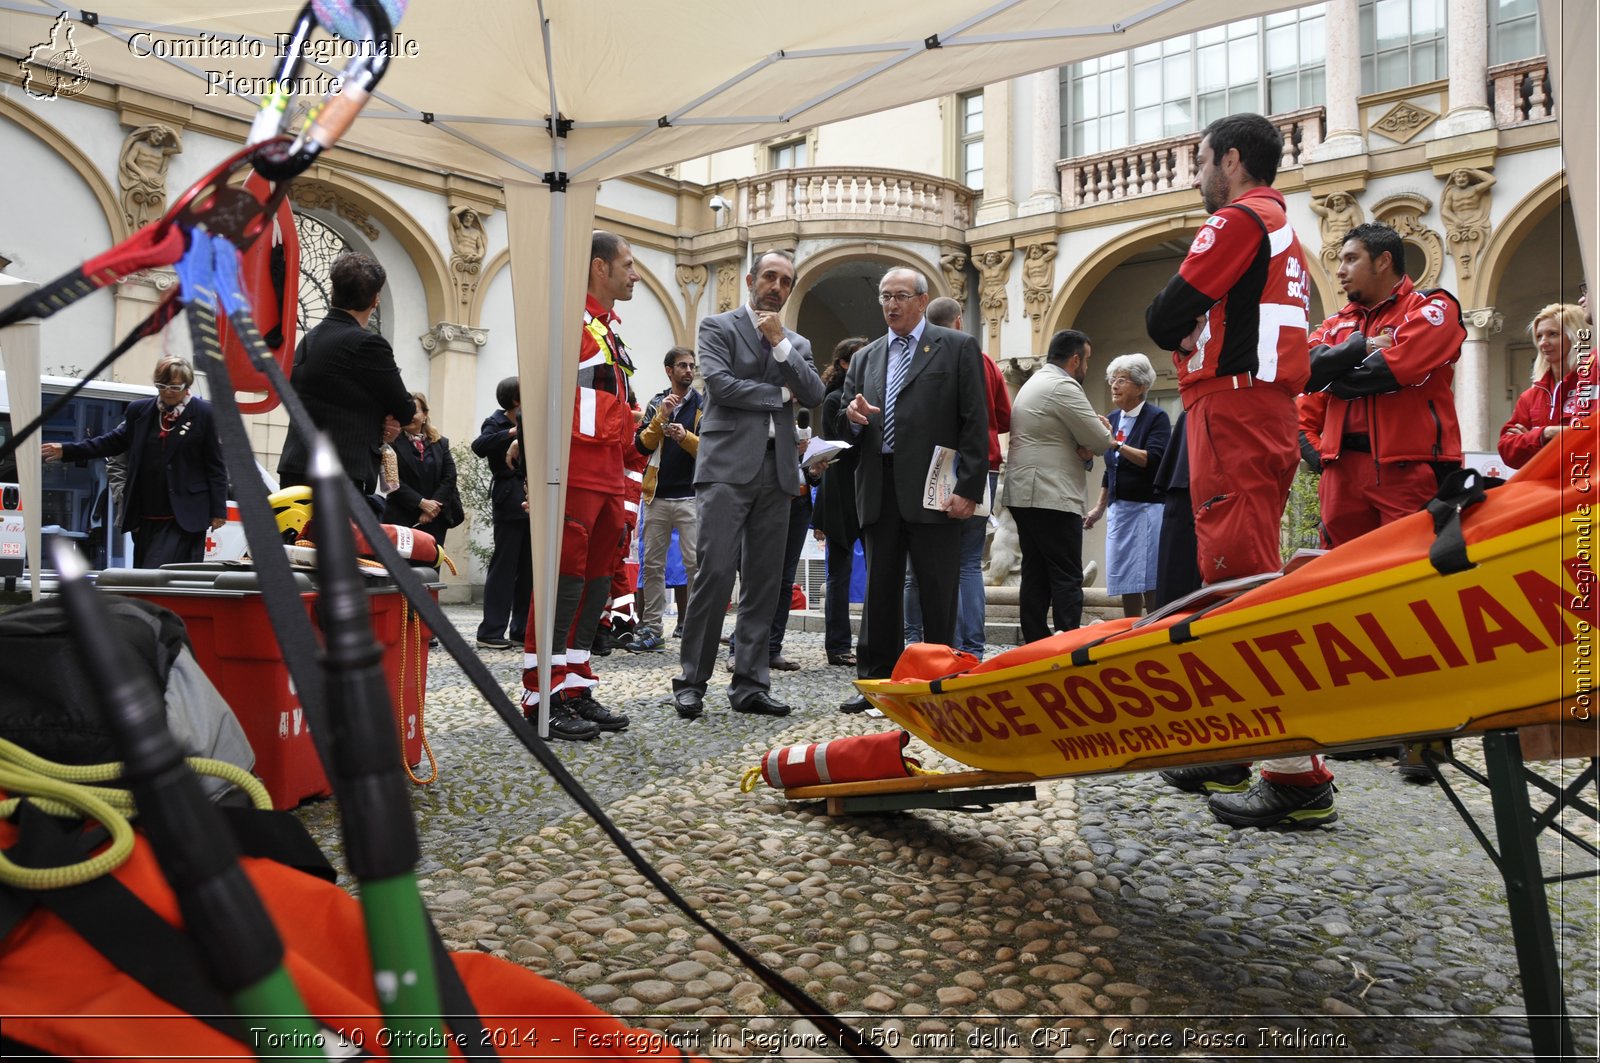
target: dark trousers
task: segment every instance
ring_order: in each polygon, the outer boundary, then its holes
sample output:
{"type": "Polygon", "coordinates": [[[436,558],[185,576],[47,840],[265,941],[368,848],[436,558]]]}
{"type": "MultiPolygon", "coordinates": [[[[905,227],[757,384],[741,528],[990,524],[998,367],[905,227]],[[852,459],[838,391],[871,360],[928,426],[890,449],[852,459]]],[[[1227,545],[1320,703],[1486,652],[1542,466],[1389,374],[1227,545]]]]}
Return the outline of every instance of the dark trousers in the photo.
{"type": "Polygon", "coordinates": [[[867,587],[857,659],[858,677],[867,679],[888,678],[905,646],[903,592],[908,557],[918,583],[923,617],[923,638],[931,644],[954,645],[958,601],[961,522],[941,517],[937,523],[912,523],[902,519],[894,489],[893,464],[885,457],[878,520],[862,530],[867,559],[867,587]]]}
{"type": "Polygon", "coordinates": [[[851,653],[852,633],[849,612],[855,538],[845,539],[831,537],[826,539],[825,644],[826,651],[831,657],[851,653]]]}
{"type": "Polygon", "coordinates": [[[1169,488],[1165,496],[1160,536],[1154,606],[1158,608],[1177,600],[1200,588],[1202,583],[1198,562],[1198,546],[1195,533],[1193,509],[1189,490],[1182,488],[1169,488]]]}
{"type": "Polygon", "coordinates": [[[478,638],[506,638],[509,621],[509,639],[519,643],[524,640],[527,615],[526,607],[532,593],[530,535],[529,522],[525,517],[514,520],[492,522],[493,549],[485,580],[482,620],[477,631],[478,638]]]}
{"type": "Polygon", "coordinates": [[[1024,643],[1047,638],[1052,633],[1046,617],[1053,611],[1055,631],[1073,630],[1080,626],[1082,614],[1082,515],[1051,509],[1029,507],[1010,507],[1017,526],[1021,551],[1021,580],[1019,590],[1020,625],[1024,643]]]}
{"type": "Polygon", "coordinates": [[[138,568],[156,568],[169,564],[191,564],[203,561],[205,532],[187,532],[173,519],[159,520],[142,520],[134,533],[134,565],[138,568]]]}
{"type": "MultiPolygon", "coordinates": [[[[809,532],[811,508],[799,502],[791,502],[790,516],[787,530],[781,582],[770,631],[768,647],[769,659],[775,658],[781,654],[792,604],[794,580],[806,536],[809,532]]],[[[729,639],[729,656],[735,656],[737,651],[737,635],[729,639]]]]}

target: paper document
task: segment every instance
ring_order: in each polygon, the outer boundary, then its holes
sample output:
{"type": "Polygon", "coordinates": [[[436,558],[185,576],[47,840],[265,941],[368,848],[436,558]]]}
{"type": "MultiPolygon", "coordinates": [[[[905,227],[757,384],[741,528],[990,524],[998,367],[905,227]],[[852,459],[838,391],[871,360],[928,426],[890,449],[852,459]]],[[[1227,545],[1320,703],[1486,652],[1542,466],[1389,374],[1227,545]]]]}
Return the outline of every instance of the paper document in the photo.
{"type": "MultiPolygon", "coordinates": [[[[924,494],[924,508],[943,512],[954,492],[957,476],[958,452],[951,448],[935,445],[926,480],[924,494]]],[[[977,504],[973,515],[986,516],[990,514],[990,506],[986,498],[977,504]]]]}
{"type": "Polygon", "coordinates": [[[808,444],[801,461],[802,465],[809,466],[820,459],[826,462],[831,462],[846,450],[851,449],[851,444],[840,441],[823,439],[819,437],[813,437],[808,444]]]}

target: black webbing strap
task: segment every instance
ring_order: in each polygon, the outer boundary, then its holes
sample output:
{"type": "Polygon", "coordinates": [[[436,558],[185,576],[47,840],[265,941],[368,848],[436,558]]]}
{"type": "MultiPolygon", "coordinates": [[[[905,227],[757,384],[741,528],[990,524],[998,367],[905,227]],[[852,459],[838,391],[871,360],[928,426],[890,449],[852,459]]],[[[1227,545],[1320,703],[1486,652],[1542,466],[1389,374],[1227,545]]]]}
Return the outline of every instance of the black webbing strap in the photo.
{"type": "Polygon", "coordinates": [[[215,805],[227,823],[242,856],[267,859],[332,883],[337,883],[337,873],[301,821],[290,812],[239,806],[215,805]]]}
{"type": "MultiPolygon", "coordinates": [[[[390,541],[355,484],[344,479],[352,519],[401,592],[489,704],[543,768],[606,835],[622,855],[674,906],[707,932],[798,1013],[805,1016],[853,1057],[890,1059],[884,1050],[868,1043],[864,1037],[705,918],[641,854],[540,737],[446,616],[420,579],[390,541]]],[[[315,437],[312,420],[296,392],[265,344],[246,310],[232,312],[228,319],[257,369],[268,378],[290,418],[289,431],[302,435],[309,449],[315,437]]],[[[245,528],[253,557],[269,551],[284,560],[274,521],[261,546],[248,521],[245,528]]],[[[283,577],[264,572],[260,576],[263,595],[269,598],[293,586],[283,560],[283,577]]],[[[234,473],[236,495],[255,494],[265,509],[264,489],[254,471],[253,457],[249,457],[251,476],[246,484],[234,473]]],[[[231,446],[250,454],[241,425],[223,437],[225,455],[231,446]]],[[[232,397],[225,367],[210,388],[214,394],[226,391],[232,397]]],[[[218,403],[219,420],[237,420],[236,404],[229,403],[230,414],[218,403]]],[[[269,616],[278,629],[278,620],[269,608],[269,616]]],[[[230,472],[236,459],[229,454],[230,472]]],[[[313,736],[319,724],[312,718],[313,736]]],[[[247,513],[241,496],[241,515],[247,513]]]]}
{"type": "Polygon", "coordinates": [[[1462,516],[1465,510],[1485,499],[1487,490],[1501,485],[1504,481],[1478,473],[1475,469],[1464,467],[1452,471],[1443,478],[1435,498],[1428,502],[1426,508],[1433,520],[1435,537],[1429,549],[1429,561],[1439,574],[1451,574],[1475,567],[1476,563],[1469,559],[1462,529],[1462,516]]]}
{"type": "MultiPolygon", "coordinates": [[[[210,983],[196,948],[186,934],[169,924],[112,875],[103,875],[79,885],[31,892],[32,900],[54,913],[114,966],[158,998],[229,1037],[244,1043],[246,1033],[234,1015],[234,1004],[210,983]]],[[[86,842],[67,831],[57,820],[24,801],[20,805],[17,841],[6,853],[15,864],[35,868],[57,867],[81,861],[87,854],[86,842]]]]}

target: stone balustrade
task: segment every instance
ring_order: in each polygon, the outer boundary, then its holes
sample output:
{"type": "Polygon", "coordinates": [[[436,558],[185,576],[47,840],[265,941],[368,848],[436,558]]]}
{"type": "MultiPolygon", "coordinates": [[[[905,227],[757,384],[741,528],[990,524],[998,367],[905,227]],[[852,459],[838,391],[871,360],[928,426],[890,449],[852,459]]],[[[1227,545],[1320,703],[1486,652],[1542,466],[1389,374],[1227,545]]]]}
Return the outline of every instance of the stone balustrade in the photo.
{"type": "Polygon", "coordinates": [[[736,225],[752,225],[766,222],[867,217],[930,225],[964,228],[971,224],[974,192],[958,182],[915,172],[874,168],[798,168],[772,171],[738,181],[734,205],[736,225]]]}
{"type": "MultiPolygon", "coordinates": [[[[1064,160],[1057,164],[1061,177],[1061,193],[1064,210],[1190,188],[1195,176],[1195,156],[1200,138],[1198,132],[1132,146],[1103,153],[1064,160]]],[[[1284,135],[1284,150],[1280,171],[1298,167],[1304,154],[1323,139],[1324,109],[1320,106],[1270,117],[1284,135]]]]}
{"type": "Polygon", "coordinates": [[[1496,126],[1508,127],[1554,119],[1554,100],[1547,60],[1542,56],[1489,67],[1488,73],[1496,126]]]}

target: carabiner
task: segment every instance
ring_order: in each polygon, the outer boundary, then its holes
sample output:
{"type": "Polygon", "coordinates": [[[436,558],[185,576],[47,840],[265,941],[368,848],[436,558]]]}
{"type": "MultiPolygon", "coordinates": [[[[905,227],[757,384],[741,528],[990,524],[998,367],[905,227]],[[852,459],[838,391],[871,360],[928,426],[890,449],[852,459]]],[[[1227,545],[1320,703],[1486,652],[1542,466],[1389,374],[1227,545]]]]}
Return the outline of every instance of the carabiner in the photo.
{"type": "MultiPolygon", "coordinates": [[[[349,37],[356,44],[357,52],[337,78],[338,90],[329,93],[310,111],[300,132],[287,148],[265,144],[252,160],[257,172],[270,181],[283,182],[304,172],[326,149],[334,145],[348,129],[387,70],[393,45],[393,22],[379,0],[354,0],[350,22],[362,32],[361,38],[349,37]]],[[[299,15],[272,90],[265,98],[250,131],[252,144],[280,132],[287,118],[287,106],[298,82],[297,73],[304,62],[304,45],[315,25],[329,26],[309,2],[299,15]]],[[[341,24],[341,30],[352,26],[341,24]]]]}

